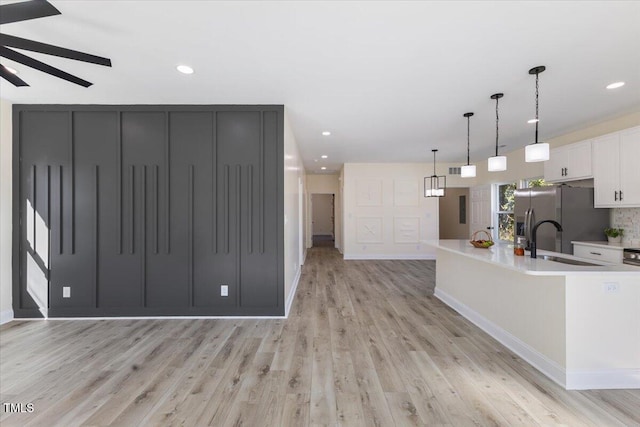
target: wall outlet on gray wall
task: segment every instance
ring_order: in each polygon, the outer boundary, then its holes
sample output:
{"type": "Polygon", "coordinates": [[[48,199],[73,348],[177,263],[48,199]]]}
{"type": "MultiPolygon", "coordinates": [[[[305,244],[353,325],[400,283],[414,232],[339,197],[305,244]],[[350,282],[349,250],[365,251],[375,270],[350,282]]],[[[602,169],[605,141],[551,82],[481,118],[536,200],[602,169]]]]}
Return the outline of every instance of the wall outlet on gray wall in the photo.
{"type": "Polygon", "coordinates": [[[63,293],[63,298],[70,298],[70,293],[71,293],[70,289],[72,289],[68,286],[64,286],[62,289],[63,293]]]}
{"type": "Polygon", "coordinates": [[[220,288],[220,295],[224,297],[227,297],[228,295],[228,285],[221,285],[220,288]]]}

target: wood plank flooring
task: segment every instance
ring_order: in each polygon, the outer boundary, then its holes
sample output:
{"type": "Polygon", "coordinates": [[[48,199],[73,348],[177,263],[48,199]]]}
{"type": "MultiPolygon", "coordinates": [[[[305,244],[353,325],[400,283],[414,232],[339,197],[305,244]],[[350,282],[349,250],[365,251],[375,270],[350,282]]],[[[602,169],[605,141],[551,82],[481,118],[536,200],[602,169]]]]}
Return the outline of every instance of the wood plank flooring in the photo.
{"type": "Polygon", "coordinates": [[[640,390],[567,392],[432,296],[435,265],[434,261],[344,261],[334,248],[313,248],[309,252],[289,320],[84,320],[14,321],[0,328],[0,402],[34,404],[33,413],[10,413],[0,407],[0,425],[6,426],[340,426],[640,426],[640,390]]]}

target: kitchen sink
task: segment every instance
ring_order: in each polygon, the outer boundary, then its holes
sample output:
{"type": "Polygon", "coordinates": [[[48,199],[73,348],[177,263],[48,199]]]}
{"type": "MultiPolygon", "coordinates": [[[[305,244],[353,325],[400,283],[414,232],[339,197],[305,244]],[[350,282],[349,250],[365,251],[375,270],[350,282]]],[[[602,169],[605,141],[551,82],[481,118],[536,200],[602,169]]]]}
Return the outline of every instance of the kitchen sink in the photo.
{"type": "Polygon", "coordinates": [[[566,258],[556,256],[548,255],[539,256],[539,258],[541,258],[545,260],[557,262],[567,264],[581,266],[601,266],[601,264],[597,264],[583,261],[566,258]]]}

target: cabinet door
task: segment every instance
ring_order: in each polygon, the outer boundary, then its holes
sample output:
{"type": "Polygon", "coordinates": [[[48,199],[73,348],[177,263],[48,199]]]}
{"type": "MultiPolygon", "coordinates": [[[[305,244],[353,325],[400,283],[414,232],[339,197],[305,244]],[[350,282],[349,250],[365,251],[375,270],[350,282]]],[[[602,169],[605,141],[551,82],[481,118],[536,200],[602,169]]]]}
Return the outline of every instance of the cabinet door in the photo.
{"type": "Polygon", "coordinates": [[[585,179],[593,177],[592,170],[592,144],[590,140],[568,145],[567,150],[566,178],[571,179],[585,179]]]}
{"type": "Polygon", "coordinates": [[[622,195],[620,205],[628,207],[640,207],[640,166],[638,163],[640,159],[640,127],[637,127],[621,132],[620,137],[620,188],[622,195]]]}
{"type": "Polygon", "coordinates": [[[593,164],[594,186],[594,203],[595,207],[614,207],[619,206],[618,195],[620,190],[619,186],[620,166],[619,135],[620,134],[616,133],[598,138],[593,141],[593,164]]]}
{"type": "Polygon", "coordinates": [[[544,163],[544,175],[545,181],[550,182],[565,181],[566,179],[564,175],[564,168],[567,167],[567,151],[565,147],[550,150],[550,159],[544,163]]]}

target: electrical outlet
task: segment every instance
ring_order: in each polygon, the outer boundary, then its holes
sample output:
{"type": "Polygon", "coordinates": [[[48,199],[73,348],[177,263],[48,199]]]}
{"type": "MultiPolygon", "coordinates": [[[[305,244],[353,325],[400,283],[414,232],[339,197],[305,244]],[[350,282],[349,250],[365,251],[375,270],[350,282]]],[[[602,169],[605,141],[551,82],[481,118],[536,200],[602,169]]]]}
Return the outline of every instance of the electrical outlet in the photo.
{"type": "Polygon", "coordinates": [[[220,288],[220,295],[224,297],[228,297],[228,285],[221,285],[220,288]]]}
{"type": "Polygon", "coordinates": [[[619,288],[619,283],[617,282],[605,282],[603,285],[603,289],[605,293],[618,293],[620,289],[619,288]]]}
{"type": "Polygon", "coordinates": [[[70,292],[71,294],[70,288],[69,286],[65,286],[62,288],[63,294],[63,298],[70,298],[70,292]]]}

